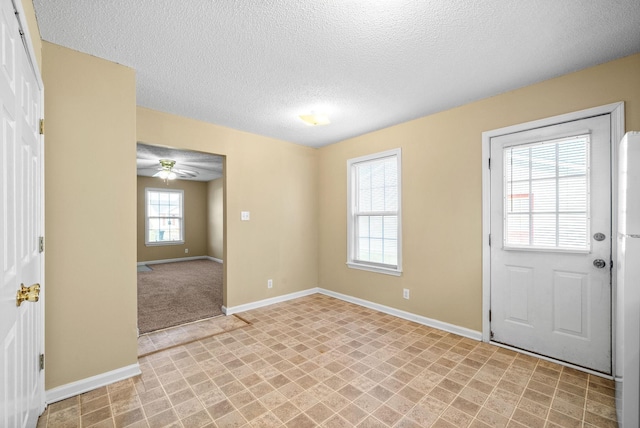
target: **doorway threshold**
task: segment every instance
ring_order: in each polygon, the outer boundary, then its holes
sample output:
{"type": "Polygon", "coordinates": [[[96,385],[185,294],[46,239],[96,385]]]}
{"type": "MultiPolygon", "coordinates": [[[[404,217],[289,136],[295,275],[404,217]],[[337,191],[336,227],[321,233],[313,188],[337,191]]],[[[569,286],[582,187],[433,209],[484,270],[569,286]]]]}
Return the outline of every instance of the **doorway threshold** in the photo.
{"type": "Polygon", "coordinates": [[[184,345],[251,325],[251,323],[238,315],[231,315],[229,316],[222,315],[156,331],[144,334],[138,337],[138,358],[144,357],[155,353],[179,346],[184,345]]]}

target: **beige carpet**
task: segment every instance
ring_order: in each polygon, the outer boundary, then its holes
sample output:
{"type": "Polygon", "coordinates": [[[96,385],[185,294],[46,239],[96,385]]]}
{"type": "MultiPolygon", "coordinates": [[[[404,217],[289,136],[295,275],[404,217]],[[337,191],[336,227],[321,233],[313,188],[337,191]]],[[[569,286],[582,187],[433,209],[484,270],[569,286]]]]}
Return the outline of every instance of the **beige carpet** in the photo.
{"type": "Polygon", "coordinates": [[[152,270],[147,272],[138,272],[138,327],[141,334],[198,320],[213,317],[221,314],[223,274],[222,264],[209,260],[194,260],[190,261],[150,265],[152,270]]]}

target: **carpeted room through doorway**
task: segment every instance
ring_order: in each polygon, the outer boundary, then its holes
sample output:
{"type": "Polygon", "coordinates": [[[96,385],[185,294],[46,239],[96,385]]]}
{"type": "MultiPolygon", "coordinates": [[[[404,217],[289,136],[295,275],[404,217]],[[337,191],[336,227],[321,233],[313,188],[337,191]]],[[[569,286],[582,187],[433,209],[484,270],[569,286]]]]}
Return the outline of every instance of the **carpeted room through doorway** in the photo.
{"type": "Polygon", "coordinates": [[[142,334],[190,322],[221,315],[223,276],[222,264],[208,259],[196,260],[149,265],[151,270],[138,272],[138,323],[139,333],[142,334]]]}

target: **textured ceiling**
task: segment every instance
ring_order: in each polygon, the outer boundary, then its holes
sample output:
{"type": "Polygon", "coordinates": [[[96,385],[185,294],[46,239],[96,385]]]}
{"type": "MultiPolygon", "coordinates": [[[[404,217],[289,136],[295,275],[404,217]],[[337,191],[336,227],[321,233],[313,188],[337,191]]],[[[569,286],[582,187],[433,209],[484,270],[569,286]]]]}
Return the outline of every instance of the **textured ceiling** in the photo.
{"type": "Polygon", "coordinates": [[[159,159],[166,159],[175,161],[174,169],[180,179],[198,181],[210,181],[222,177],[223,173],[223,157],[211,154],[193,151],[187,151],[138,143],[137,146],[137,175],[144,176],[152,176],[161,170],[159,159]]]}
{"type": "Polygon", "coordinates": [[[503,92],[640,51],[640,0],[347,0],[325,1],[276,0],[192,0],[186,1],[164,0],[34,0],[40,31],[45,40],[132,67],[137,71],[137,102],[141,106],[314,147],[318,147],[503,92]],[[298,116],[312,111],[330,114],[331,125],[311,127],[299,121],[298,116]]]}

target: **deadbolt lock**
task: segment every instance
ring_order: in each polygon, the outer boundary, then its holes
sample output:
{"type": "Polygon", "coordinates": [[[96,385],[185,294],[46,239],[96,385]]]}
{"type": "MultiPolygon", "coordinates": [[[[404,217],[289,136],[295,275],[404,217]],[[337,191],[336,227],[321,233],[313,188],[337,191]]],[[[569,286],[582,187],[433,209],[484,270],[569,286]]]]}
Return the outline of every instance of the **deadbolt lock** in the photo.
{"type": "Polygon", "coordinates": [[[605,267],[606,267],[607,264],[605,260],[601,259],[597,259],[593,261],[593,265],[597,268],[601,269],[605,267]]]}
{"type": "Polygon", "coordinates": [[[16,298],[16,306],[20,306],[23,301],[33,302],[37,302],[39,300],[40,286],[41,285],[37,284],[37,283],[29,287],[25,287],[24,284],[21,284],[21,288],[17,291],[16,298]]]}

